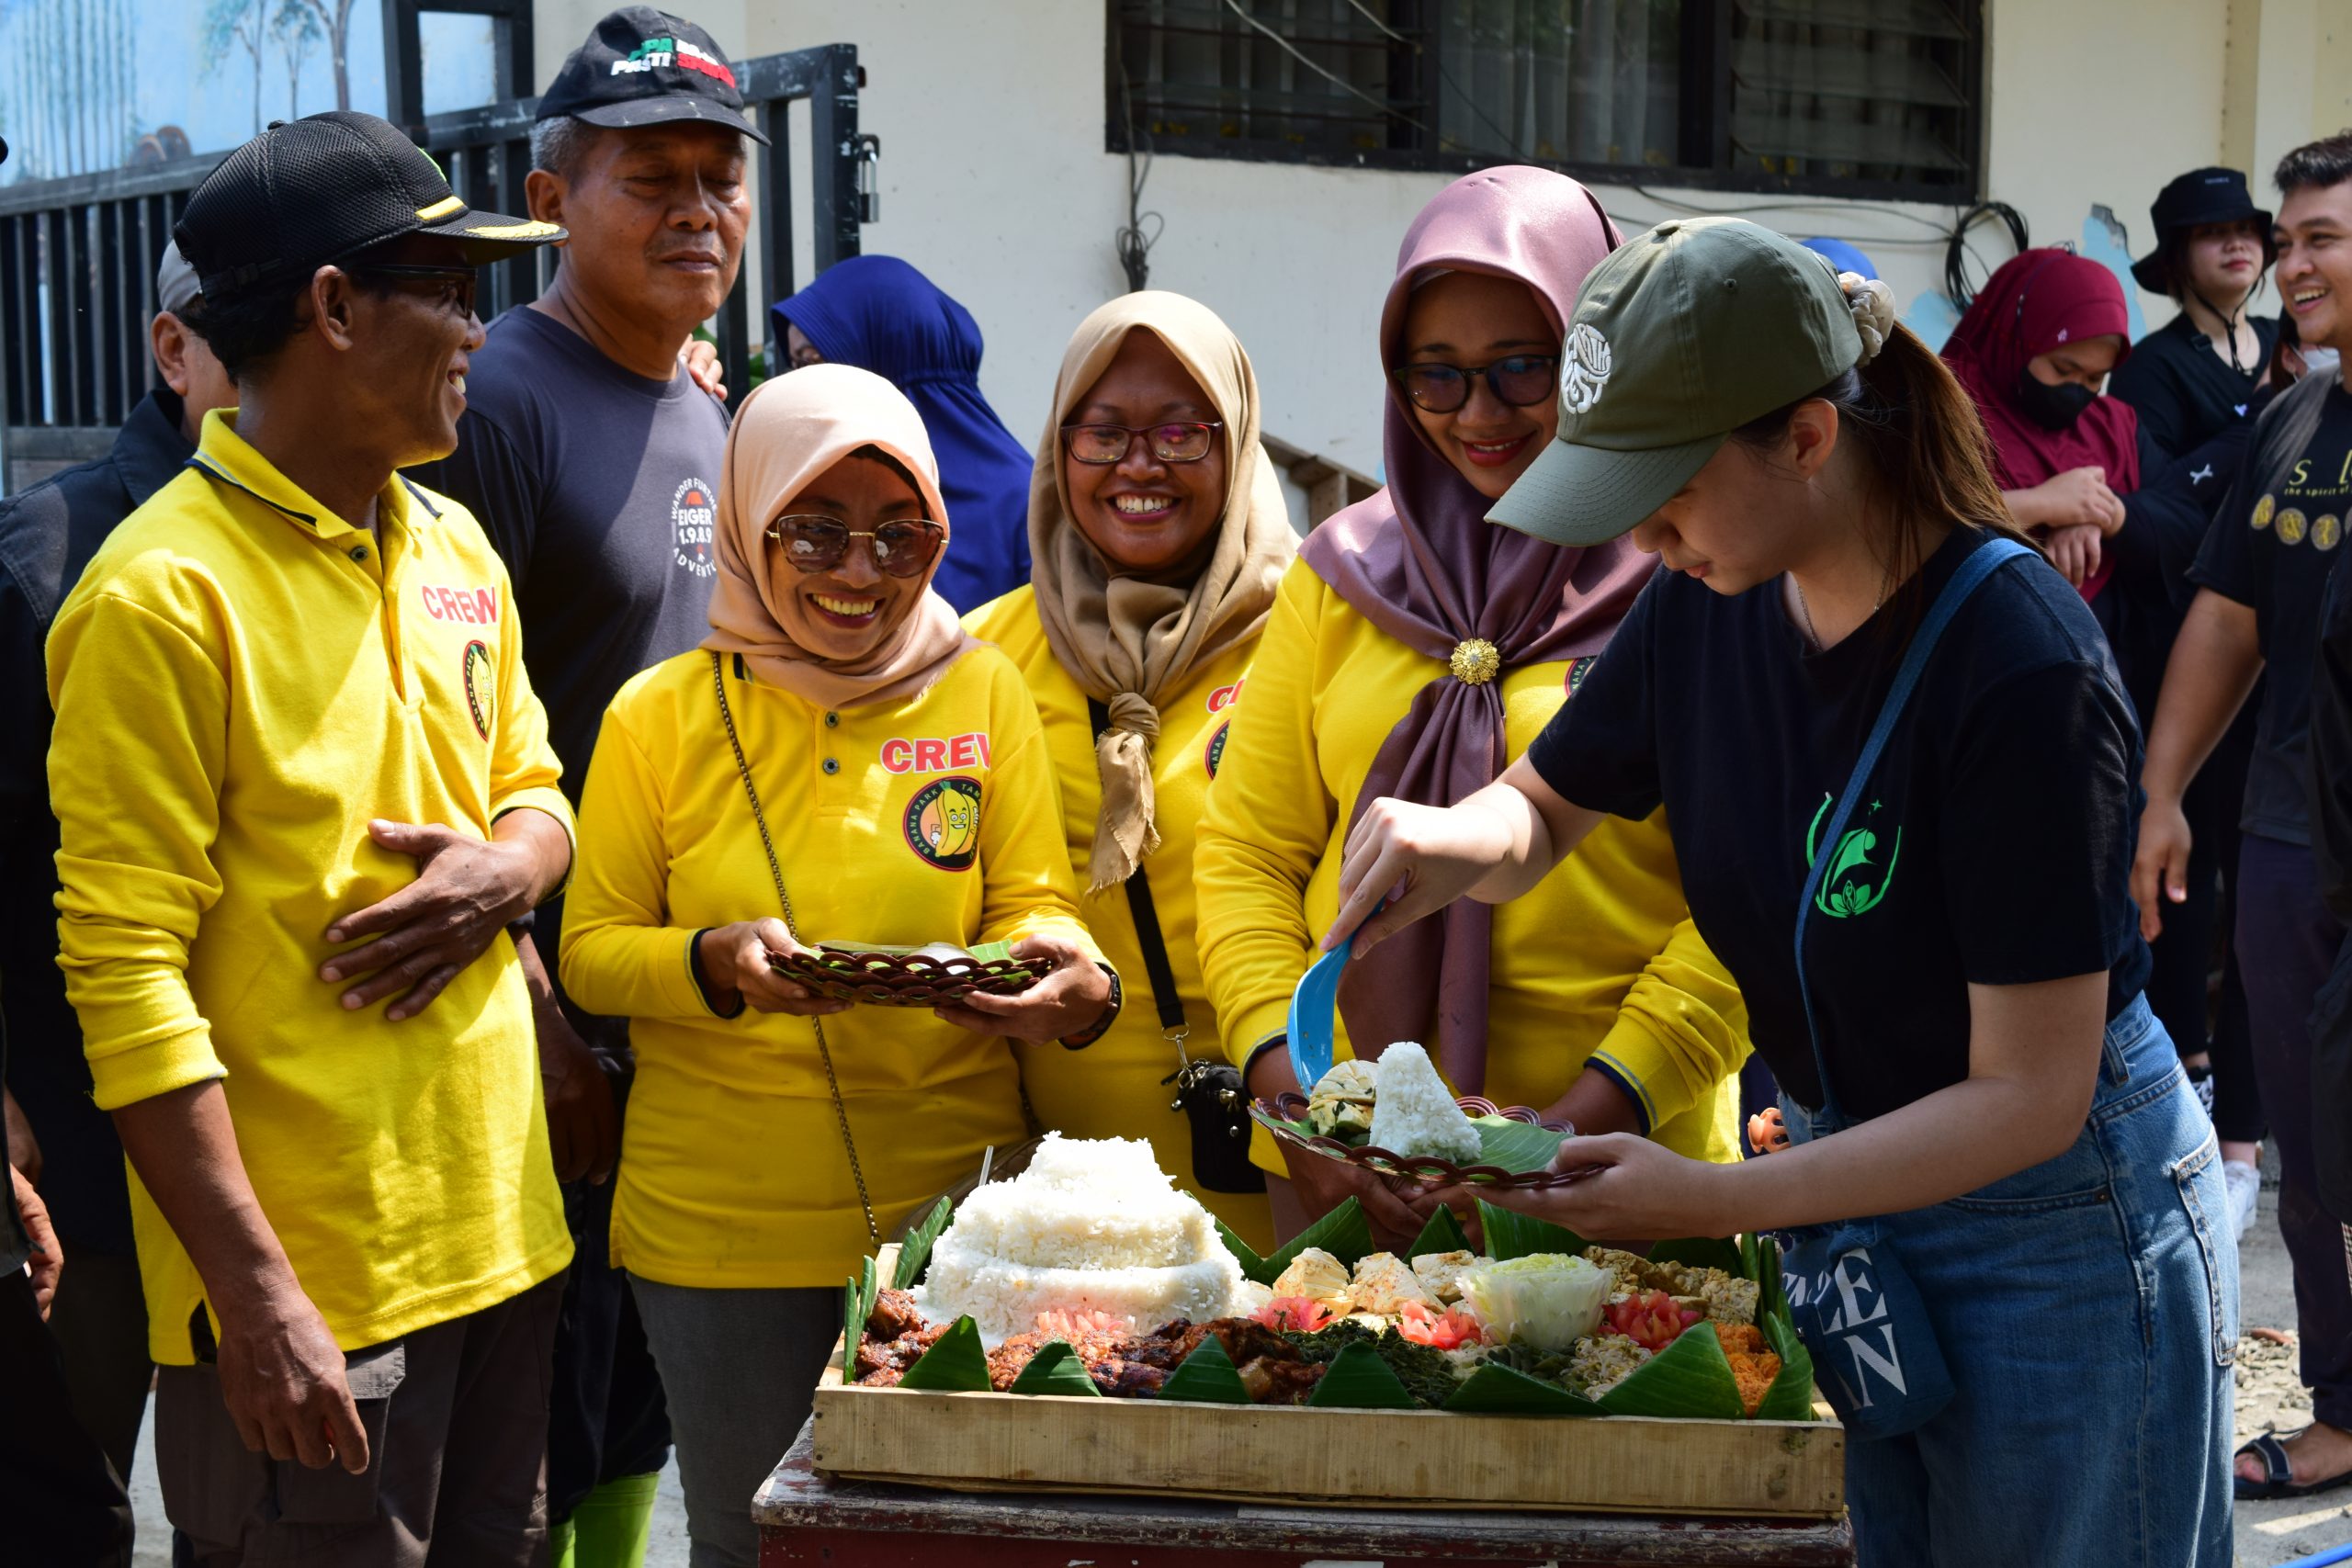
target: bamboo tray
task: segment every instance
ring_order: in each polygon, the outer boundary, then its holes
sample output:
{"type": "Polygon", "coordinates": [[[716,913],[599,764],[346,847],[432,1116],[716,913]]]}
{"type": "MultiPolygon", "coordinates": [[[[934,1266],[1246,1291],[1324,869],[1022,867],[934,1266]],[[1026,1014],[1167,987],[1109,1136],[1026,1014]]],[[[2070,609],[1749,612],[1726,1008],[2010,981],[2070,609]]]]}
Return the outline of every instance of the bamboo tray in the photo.
{"type": "Polygon", "coordinates": [[[813,1463],[828,1478],[912,1483],[959,1491],[1165,1495],[1288,1505],[1512,1510],[1563,1510],[1743,1517],[1832,1518],[1844,1512],[1844,1430],[1823,1408],[1813,1422],[1460,1415],[1439,1411],[1374,1411],[867,1388],[844,1381],[845,1344],[840,1343],[813,1398],[813,1463]]]}

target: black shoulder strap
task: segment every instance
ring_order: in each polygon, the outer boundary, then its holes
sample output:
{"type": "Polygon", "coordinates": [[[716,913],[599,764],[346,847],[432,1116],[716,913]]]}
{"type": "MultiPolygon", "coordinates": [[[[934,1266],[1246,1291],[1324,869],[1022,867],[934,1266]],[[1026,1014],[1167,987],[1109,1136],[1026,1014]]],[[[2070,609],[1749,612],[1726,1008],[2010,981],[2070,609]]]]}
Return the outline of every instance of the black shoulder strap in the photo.
{"type": "MultiPolygon", "coordinates": [[[[1186,1029],[1186,1019],[1144,867],[1139,864],[1124,885],[1147,969],[1152,996],[1161,1028],[1172,1035],[1186,1029]]],[[[1097,740],[1111,725],[1106,705],[1090,696],[1087,701],[1093,733],[1097,740]]]]}

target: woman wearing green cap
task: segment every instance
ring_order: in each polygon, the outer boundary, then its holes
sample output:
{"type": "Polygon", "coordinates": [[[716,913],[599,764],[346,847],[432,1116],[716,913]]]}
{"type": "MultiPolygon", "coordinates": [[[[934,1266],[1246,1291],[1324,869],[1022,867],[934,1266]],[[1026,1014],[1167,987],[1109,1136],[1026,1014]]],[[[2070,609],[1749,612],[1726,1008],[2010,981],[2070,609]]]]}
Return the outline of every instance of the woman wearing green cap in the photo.
{"type": "Polygon", "coordinates": [[[2237,1276],[2214,1137],[2141,992],[2149,964],[2127,888],[2141,739],[2094,620],[2064,580],[2016,542],[1968,396],[1922,343],[1894,322],[1891,296],[1751,223],[1712,219],[1663,225],[1612,254],[1582,289],[1566,350],[1592,371],[1564,402],[1558,437],[1489,519],[1566,545],[1625,535],[1665,562],[1577,697],[1500,780],[1448,810],[1381,800],[1350,841],[1334,933],[1358,926],[1357,952],[1464,896],[1499,904],[1534,884],[1609,816],[1645,818],[1664,805],[1697,927],[1742,987],[1757,1047],[1784,1086],[1791,1145],[1747,1163],[1713,1166],[1625,1135],[1570,1139],[1558,1159],[1581,1180],[1502,1200],[1599,1238],[1794,1231],[1788,1285],[1822,1385],[1849,1422],[1848,1485],[1865,1564],[2223,1564],[2232,1553],[2227,1470],[2237,1276]],[[1907,1388],[1861,1354],[1882,1336],[1915,1375],[1907,1388]]]}

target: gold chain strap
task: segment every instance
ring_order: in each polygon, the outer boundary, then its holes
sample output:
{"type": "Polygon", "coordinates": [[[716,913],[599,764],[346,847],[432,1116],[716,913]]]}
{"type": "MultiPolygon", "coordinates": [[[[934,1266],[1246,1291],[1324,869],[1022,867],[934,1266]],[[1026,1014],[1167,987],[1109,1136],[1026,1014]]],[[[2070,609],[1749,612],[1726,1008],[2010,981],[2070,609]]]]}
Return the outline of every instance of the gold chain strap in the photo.
{"type": "MultiPolygon", "coordinates": [[[[714,649],[710,655],[718,707],[749,804],[758,829],[775,888],[787,926],[798,940],[797,924],[746,756],[739,737],[725,688],[722,655],[714,649]]],[[[812,1015],[808,1020],[814,1033],[869,1236],[877,1246],[882,1241],[863,1174],[821,1020],[812,1015]]]]}

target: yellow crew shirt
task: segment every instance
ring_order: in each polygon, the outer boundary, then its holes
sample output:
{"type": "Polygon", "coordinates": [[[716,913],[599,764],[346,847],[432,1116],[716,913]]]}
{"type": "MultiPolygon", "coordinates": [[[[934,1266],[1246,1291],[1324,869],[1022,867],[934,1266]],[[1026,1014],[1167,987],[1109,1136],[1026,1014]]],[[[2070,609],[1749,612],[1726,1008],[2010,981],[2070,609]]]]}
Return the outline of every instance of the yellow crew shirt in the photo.
{"type": "MultiPolygon", "coordinates": [[[[1376,752],[1422,687],[1447,670],[1374,627],[1299,558],[1286,572],[1200,829],[1196,865],[1199,955],[1230,1057],[1242,1065],[1261,1043],[1285,1032],[1288,999],[1338,911],[1338,879],[1355,803],[1376,752]]],[[[1566,1092],[1589,1063],[1600,1066],[1635,1099],[1652,1137],[1679,1153],[1722,1162],[1736,1158],[1736,1071],[1749,1050],[1746,1008],[1736,985],[1690,922],[1663,814],[1638,824],[1608,818],[1531,893],[1493,911],[1486,1097],[1543,1111],[1566,1092]]],[[[1568,697],[1580,660],[1558,660],[1509,669],[1500,676],[1509,756],[1515,761],[1568,697]]],[[[1396,1021],[1396,1039],[1418,1038],[1441,1056],[1431,1021],[1396,1021]]],[[[1261,1132],[1252,1152],[1269,1170],[1283,1169],[1275,1145],[1261,1132]]],[[[1336,1024],[1337,1056],[1351,1055],[1344,1019],[1336,1024]]]]}
{"type": "MultiPolygon", "coordinates": [[[[345,1010],[339,985],[318,978],[329,924],[413,883],[417,863],[370,840],[369,819],[441,824],[488,839],[500,814],[531,807],[572,828],[541,706],[530,690],[503,566],[466,509],[395,476],[378,498],[375,535],[340,520],[237,436],[232,412],[208,414],[192,463],[112,533],[59,612],[47,644],[49,688],[57,716],[48,775],[61,829],[60,957],[103,1109],[220,1078],[249,1180],[306,1293],[346,1351],[483,1310],[560,1271],[571,1251],[548,1145],[529,995],[504,933],[416,1018],[388,1024],[381,1007],[345,1010]]],[[[190,1364],[192,1316],[206,1298],[195,1267],[133,1171],[130,1201],[155,1361],[190,1364]]]]}
{"type": "MultiPolygon", "coordinates": [[[[872,1248],[811,1020],[788,1014],[715,1014],[695,977],[692,943],[699,931],[782,914],[763,846],[717,704],[710,654],[696,649],[651,667],[624,686],[606,713],[585,784],[580,862],[568,894],[560,968],[568,993],[588,1011],[629,1018],[637,1064],[610,1234],[613,1264],[664,1284],[710,1288],[838,1287],[872,1248]]],[[[805,942],[967,946],[1057,932],[1100,957],[1077,914],[1053,773],[1033,704],[1013,665],[993,649],[976,649],[915,698],[833,711],[755,679],[738,658],[724,660],[728,698],[805,942]]],[[[986,1146],[1007,1147],[1028,1135],[1012,1043],[944,1024],[929,1010],[859,1006],[821,1020],[860,1168],[885,1236],[919,1204],[977,1172],[986,1146]]]]}
{"type": "MultiPolygon", "coordinates": [[[[1080,894],[1081,917],[1125,980],[1126,1006],[1113,1031],[1082,1053],[1034,1052],[1023,1058],[1023,1082],[1042,1124],[1074,1137],[1146,1137],[1163,1169],[1261,1252],[1272,1251],[1272,1224],[1264,1194],[1211,1193],[1194,1183],[1190,1120],[1172,1105],[1180,1055],[1163,1028],[1126,891],[1123,886],[1080,894]]],[[[1213,659],[1160,705],[1160,731],[1154,744],[1155,821],[1162,842],[1137,874],[1146,875],[1184,1016],[1189,1054],[1216,1056],[1221,1049],[1193,937],[1194,902],[1191,872],[1198,826],[1256,645],[1254,638],[1213,659]]],[[[1054,655],[1037,611],[1034,588],[1024,585],[965,616],[967,630],[1001,649],[1022,671],[1036,702],[1065,809],[1069,856],[1077,887],[1085,890],[1102,792],[1086,694],[1054,655]]]]}

